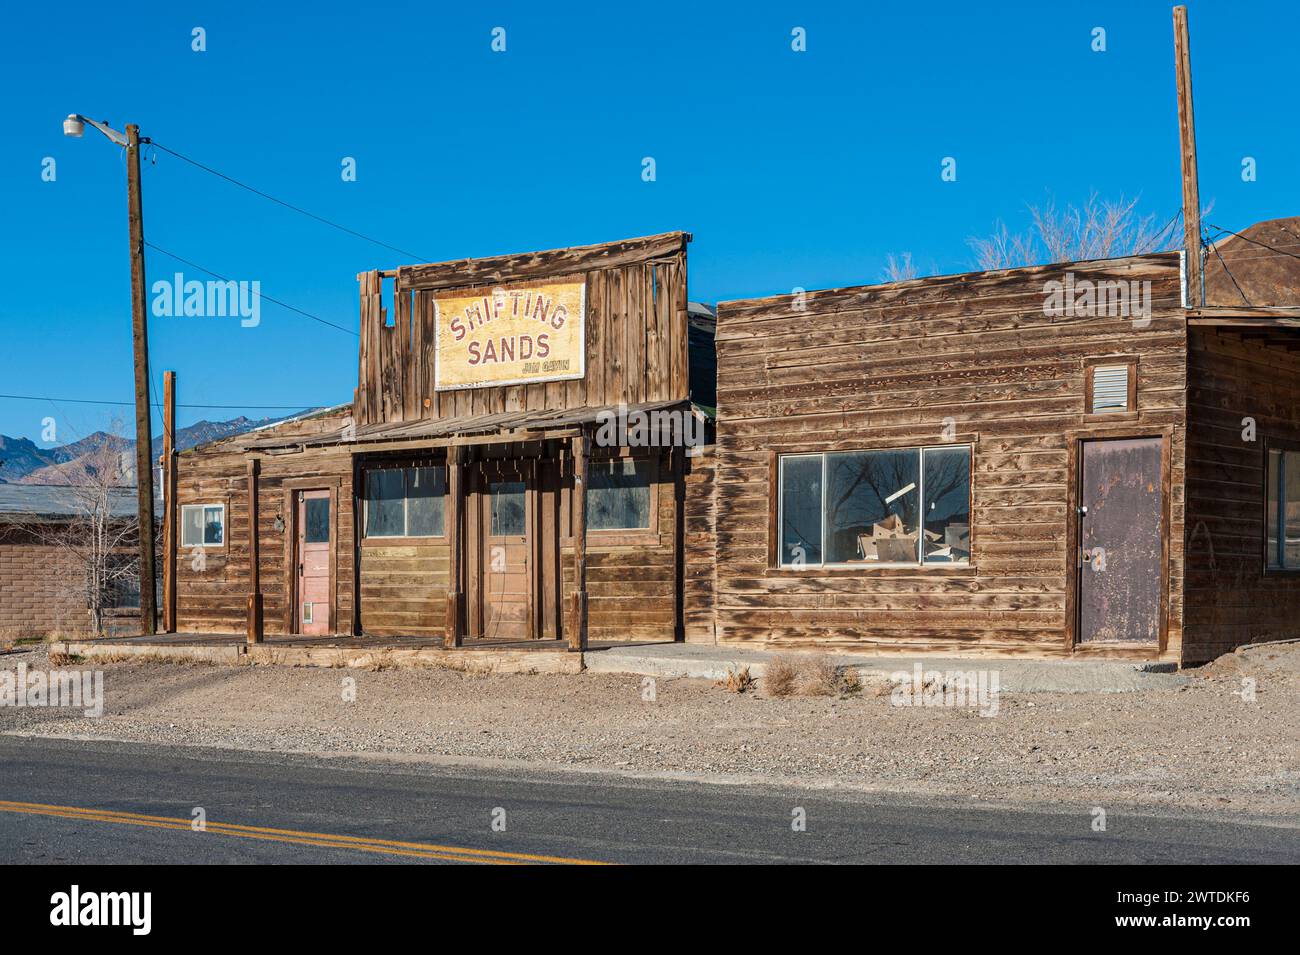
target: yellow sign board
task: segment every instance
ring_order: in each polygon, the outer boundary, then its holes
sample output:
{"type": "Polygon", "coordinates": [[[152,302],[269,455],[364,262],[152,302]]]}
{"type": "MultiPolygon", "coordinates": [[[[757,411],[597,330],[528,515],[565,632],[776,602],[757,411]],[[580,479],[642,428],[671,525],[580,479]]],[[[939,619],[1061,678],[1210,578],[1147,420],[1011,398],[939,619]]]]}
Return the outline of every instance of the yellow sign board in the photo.
{"type": "Polygon", "coordinates": [[[452,390],[583,378],[585,371],[585,280],[517,284],[455,291],[435,296],[435,390],[452,390]]]}

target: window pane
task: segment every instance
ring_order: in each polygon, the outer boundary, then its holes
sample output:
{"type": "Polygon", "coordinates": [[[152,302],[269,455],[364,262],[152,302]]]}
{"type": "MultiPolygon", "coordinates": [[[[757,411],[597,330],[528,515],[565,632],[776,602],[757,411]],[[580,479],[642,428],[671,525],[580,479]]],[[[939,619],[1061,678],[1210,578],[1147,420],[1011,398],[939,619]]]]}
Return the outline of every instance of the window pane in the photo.
{"type": "Polygon", "coordinates": [[[441,536],[444,532],[444,470],[439,467],[417,467],[406,469],[407,523],[407,536],[441,536]]]}
{"type": "Polygon", "coordinates": [[[1300,452],[1287,451],[1284,460],[1285,475],[1284,482],[1285,506],[1284,520],[1285,538],[1285,567],[1289,569],[1300,569],[1300,452]]]}
{"type": "Polygon", "coordinates": [[[970,450],[967,445],[923,450],[924,472],[924,558],[926,562],[967,562],[970,554],[970,450]]]}
{"type": "Polygon", "coordinates": [[[587,497],[587,523],[590,530],[645,529],[650,528],[650,463],[643,460],[620,459],[607,461],[591,461],[589,467],[587,497]]]}
{"type": "Polygon", "coordinates": [[[306,543],[329,543],[329,498],[313,497],[305,500],[305,518],[304,539],[306,543]]]}
{"type": "Polygon", "coordinates": [[[366,475],[367,506],[366,537],[380,537],[403,536],[405,532],[404,489],[404,470],[395,468],[369,470],[366,475]]]}
{"type": "Polygon", "coordinates": [[[221,544],[223,540],[223,530],[224,508],[220,507],[208,507],[203,510],[204,519],[203,542],[207,544],[221,544]]]}
{"type": "Polygon", "coordinates": [[[782,565],[814,565],[822,563],[821,532],[822,488],[822,455],[804,456],[788,456],[781,459],[781,511],[782,517],[780,561],[782,565]]]}
{"type": "Polygon", "coordinates": [[[187,506],[182,508],[182,545],[187,546],[196,546],[203,543],[203,508],[199,506],[187,506]]]}
{"type": "Polygon", "coordinates": [[[889,563],[918,562],[918,518],[920,451],[915,449],[827,454],[827,485],[825,506],[827,563],[874,561],[889,563]]]}
{"type": "Polygon", "coordinates": [[[1272,568],[1281,568],[1278,546],[1279,532],[1279,486],[1281,478],[1281,451],[1270,450],[1268,454],[1266,487],[1267,503],[1266,513],[1267,557],[1267,567],[1272,568]]]}
{"type": "Polygon", "coordinates": [[[494,482],[489,484],[489,493],[491,505],[491,536],[523,536],[525,532],[525,486],[523,482],[494,482]]]}

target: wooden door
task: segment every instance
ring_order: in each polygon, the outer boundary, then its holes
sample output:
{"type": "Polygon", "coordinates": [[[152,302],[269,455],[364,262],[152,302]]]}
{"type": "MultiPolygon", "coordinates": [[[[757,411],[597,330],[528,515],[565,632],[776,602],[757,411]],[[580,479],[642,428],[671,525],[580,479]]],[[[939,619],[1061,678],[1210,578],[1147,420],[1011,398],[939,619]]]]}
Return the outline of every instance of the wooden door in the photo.
{"type": "Polygon", "coordinates": [[[1079,643],[1158,644],[1163,611],[1164,535],[1163,438],[1152,437],[1131,439],[1083,440],[1079,457],[1080,544],[1079,565],[1079,643]]]}
{"type": "Polygon", "coordinates": [[[329,490],[299,491],[297,509],[297,586],[296,631],[303,634],[320,635],[332,633],[331,607],[332,567],[331,494],[329,490]]]}
{"type": "Polygon", "coordinates": [[[530,639],[533,635],[533,562],[531,533],[533,471],[520,462],[484,462],[479,475],[479,498],[480,544],[478,548],[481,636],[485,639],[530,639]]]}

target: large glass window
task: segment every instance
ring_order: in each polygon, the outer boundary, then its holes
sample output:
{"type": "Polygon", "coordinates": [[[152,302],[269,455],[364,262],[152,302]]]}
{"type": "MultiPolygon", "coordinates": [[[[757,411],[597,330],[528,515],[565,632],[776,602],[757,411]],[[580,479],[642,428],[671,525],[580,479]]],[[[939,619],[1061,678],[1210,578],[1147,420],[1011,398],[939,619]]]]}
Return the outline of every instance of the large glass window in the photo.
{"type": "Polygon", "coordinates": [[[651,525],[651,466],[649,460],[614,459],[591,461],[589,467],[586,503],[588,529],[592,531],[649,529],[651,525]]]}
{"type": "Polygon", "coordinates": [[[444,532],[445,469],[439,467],[371,468],[365,473],[365,537],[419,537],[442,536],[444,532]]]}
{"type": "Polygon", "coordinates": [[[1300,451],[1284,450],[1270,448],[1268,452],[1266,497],[1267,503],[1266,535],[1267,539],[1267,568],[1278,570],[1300,570],[1300,451]]]}
{"type": "Polygon", "coordinates": [[[780,463],[779,522],[781,566],[879,564],[959,563],[970,561],[970,446],[953,446],[782,456],[780,463]]]}

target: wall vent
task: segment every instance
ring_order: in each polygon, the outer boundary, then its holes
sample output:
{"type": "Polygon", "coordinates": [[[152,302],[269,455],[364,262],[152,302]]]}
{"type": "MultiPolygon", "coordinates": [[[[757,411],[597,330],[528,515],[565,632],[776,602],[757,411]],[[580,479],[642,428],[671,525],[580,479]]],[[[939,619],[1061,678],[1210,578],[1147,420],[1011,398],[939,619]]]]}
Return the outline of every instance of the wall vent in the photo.
{"type": "Polygon", "coordinates": [[[1127,363],[1113,365],[1097,365],[1092,368],[1092,383],[1090,412],[1094,414],[1115,411],[1129,411],[1129,400],[1131,367],[1127,363]]]}

